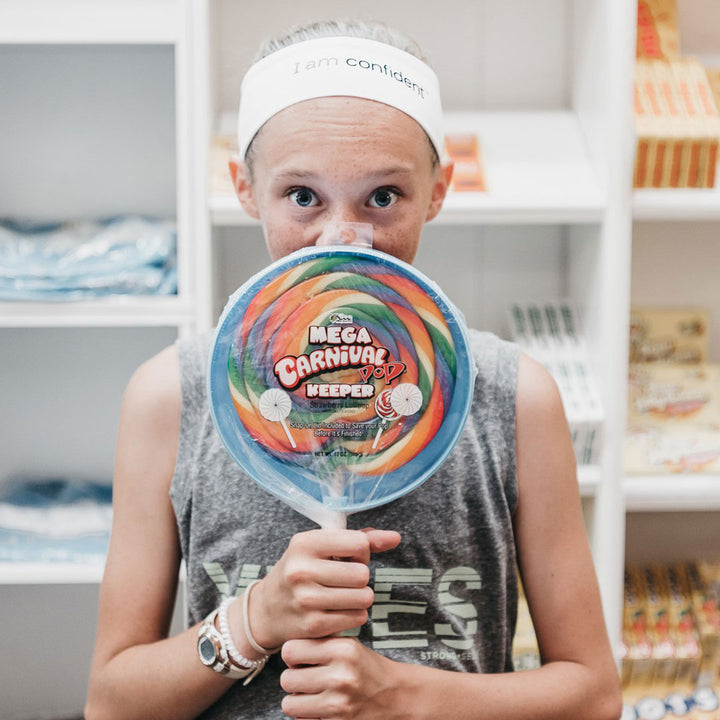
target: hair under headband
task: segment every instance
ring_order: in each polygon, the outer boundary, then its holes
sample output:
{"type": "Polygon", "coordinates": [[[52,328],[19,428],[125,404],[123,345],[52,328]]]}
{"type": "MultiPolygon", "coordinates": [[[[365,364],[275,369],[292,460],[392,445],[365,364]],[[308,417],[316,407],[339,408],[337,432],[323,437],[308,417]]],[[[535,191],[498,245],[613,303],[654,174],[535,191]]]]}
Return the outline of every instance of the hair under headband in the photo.
{"type": "Polygon", "coordinates": [[[427,133],[440,158],[444,151],[444,134],[442,128],[442,111],[438,78],[432,69],[417,57],[385,43],[354,37],[323,37],[296,43],[266,56],[250,67],[242,82],[238,122],[238,146],[240,157],[244,156],[254,136],[266,121],[283,109],[304,100],[332,96],[350,96],[378,101],[399,109],[417,121],[427,133]]]}

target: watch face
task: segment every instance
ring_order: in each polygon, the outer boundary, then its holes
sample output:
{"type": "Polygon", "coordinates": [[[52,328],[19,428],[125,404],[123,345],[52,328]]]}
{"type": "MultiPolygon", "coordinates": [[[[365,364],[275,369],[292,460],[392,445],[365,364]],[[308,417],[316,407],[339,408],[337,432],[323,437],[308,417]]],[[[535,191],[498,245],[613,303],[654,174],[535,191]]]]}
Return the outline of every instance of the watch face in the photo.
{"type": "Polygon", "coordinates": [[[198,642],[198,651],[201,661],[208,666],[212,666],[216,660],[216,651],[213,643],[211,639],[207,637],[201,637],[198,642]]]}

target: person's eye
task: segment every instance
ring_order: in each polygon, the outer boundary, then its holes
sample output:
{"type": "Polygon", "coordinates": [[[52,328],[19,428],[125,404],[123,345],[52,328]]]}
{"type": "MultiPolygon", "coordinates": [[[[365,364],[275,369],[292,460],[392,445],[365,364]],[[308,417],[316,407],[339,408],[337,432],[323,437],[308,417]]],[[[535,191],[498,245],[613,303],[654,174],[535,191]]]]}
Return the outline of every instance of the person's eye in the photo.
{"type": "Polygon", "coordinates": [[[371,195],[367,203],[372,207],[381,208],[386,208],[392,206],[398,199],[400,195],[399,192],[391,188],[377,188],[371,195]]]}
{"type": "Polygon", "coordinates": [[[293,188],[288,194],[289,199],[300,207],[311,207],[318,204],[319,200],[313,191],[307,187],[293,188]]]}

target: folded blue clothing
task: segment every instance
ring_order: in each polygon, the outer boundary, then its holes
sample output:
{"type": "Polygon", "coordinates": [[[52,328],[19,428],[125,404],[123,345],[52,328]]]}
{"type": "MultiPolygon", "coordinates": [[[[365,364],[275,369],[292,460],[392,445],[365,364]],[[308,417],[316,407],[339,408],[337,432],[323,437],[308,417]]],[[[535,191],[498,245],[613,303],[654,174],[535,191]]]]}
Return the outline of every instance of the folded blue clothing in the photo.
{"type": "Polygon", "coordinates": [[[0,562],[58,562],[79,563],[102,562],[106,555],[112,520],[112,488],[107,484],[52,479],[39,481],[15,480],[6,482],[0,489],[0,562]]]}
{"type": "Polygon", "coordinates": [[[0,300],[72,300],[111,294],[173,294],[177,292],[176,254],[176,230],[174,222],[134,216],[122,216],[93,221],[39,224],[7,220],[0,223],[0,300]]]}
{"type": "Polygon", "coordinates": [[[6,503],[15,505],[19,507],[34,507],[38,508],[68,505],[84,501],[89,501],[108,505],[112,504],[112,488],[111,484],[58,478],[42,479],[43,480],[12,478],[0,485],[0,503],[6,503]]]}

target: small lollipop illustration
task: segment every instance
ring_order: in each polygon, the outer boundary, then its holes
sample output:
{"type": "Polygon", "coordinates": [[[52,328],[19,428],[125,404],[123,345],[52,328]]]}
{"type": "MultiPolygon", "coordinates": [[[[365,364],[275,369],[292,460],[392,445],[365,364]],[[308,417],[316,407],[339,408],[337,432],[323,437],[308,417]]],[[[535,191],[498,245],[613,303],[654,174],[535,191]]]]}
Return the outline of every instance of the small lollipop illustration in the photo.
{"type": "Polygon", "coordinates": [[[389,421],[400,417],[395,412],[390,401],[390,396],[393,389],[386,389],[377,396],[375,403],[375,409],[378,416],[383,419],[379,424],[378,431],[373,442],[372,449],[376,449],[378,443],[381,435],[384,430],[389,425],[389,421]]]}
{"type": "Polygon", "coordinates": [[[421,408],[423,400],[422,392],[417,385],[410,383],[399,383],[392,391],[390,398],[390,402],[394,411],[399,415],[406,416],[414,414],[421,408]]]}
{"type": "Polygon", "coordinates": [[[372,446],[372,450],[376,448],[383,430],[389,425],[389,421],[396,419],[401,416],[408,416],[414,414],[421,408],[423,400],[422,391],[414,383],[400,383],[394,388],[384,390],[378,397],[375,404],[376,412],[382,419],[372,446]]]}
{"type": "Polygon", "coordinates": [[[285,421],[291,411],[292,403],[290,396],[284,391],[278,388],[270,388],[262,393],[259,399],[258,406],[261,415],[266,419],[272,422],[280,422],[293,448],[297,447],[293,438],[285,421]]]}

